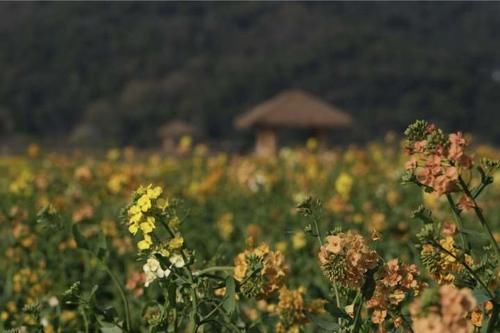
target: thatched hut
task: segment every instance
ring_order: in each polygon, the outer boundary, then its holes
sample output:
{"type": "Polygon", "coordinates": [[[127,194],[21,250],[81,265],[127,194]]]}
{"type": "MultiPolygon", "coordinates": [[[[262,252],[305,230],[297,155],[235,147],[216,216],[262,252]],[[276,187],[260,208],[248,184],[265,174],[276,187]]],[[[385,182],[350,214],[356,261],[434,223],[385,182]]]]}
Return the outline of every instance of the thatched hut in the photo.
{"type": "Polygon", "coordinates": [[[198,135],[198,131],[195,127],[184,121],[180,120],[173,120],[160,127],[158,131],[158,135],[162,141],[163,149],[168,150],[174,150],[180,139],[184,136],[190,136],[192,137],[198,135]]]}
{"type": "Polygon", "coordinates": [[[321,144],[324,144],[327,137],[328,130],[332,128],[350,127],[352,123],[352,117],[343,111],[329,104],[306,92],[299,90],[289,90],[283,92],[248,111],[237,118],[235,122],[236,127],[241,129],[250,128],[256,128],[256,153],[261,156],[268,156],[274,154],[276,150],[277,143],[276,128],[293,128],[312,129],[316,134],[321,144]]]}

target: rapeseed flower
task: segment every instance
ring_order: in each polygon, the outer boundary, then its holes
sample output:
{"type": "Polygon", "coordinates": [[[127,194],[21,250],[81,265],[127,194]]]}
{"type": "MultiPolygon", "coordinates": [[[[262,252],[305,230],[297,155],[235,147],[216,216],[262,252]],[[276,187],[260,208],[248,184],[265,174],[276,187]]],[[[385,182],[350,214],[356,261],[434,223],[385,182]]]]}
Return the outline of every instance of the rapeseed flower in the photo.
{"type": "Polygon", "coordinates": [[[145,276],[145,287],[147,287],[158,278],[167,278],[170,274],[171,273],[170,269],[164,269],[162,268],[160,263],[157,259],[153,258],[149,258],[146,263],[147,264],[143,265],[143,269],[145,276]]]}
{"type": "Polygon", "coordinates": [[[348,174],[344,172],[342,172],[338,177],[335,183],[335,189],[342,199],[347,200],[349,199],[351,192],[353,184],[353,178],[348,174]]]}
{"type": "Polygon", "coordinates": [[[316,314],[324,312],[323,308],[326,301],[319,299],[314,300],[308,304],[304,300],[305,289],[301,287],[294,290],[283,287],[279,290],[279,301],[274,311],[279,315],[279,321],[274,332],[281,333],[291,333],[300,332],[302,327],[309,322],[308,316],[312,314],[316,314]]]}
{"type": "Polygon", "coordinates": [[[321,268],[326,277],[333,283],[337,283],[342,286],[349,289],[361,288],[364,283],[366,273],[377,266],[379,258],[376,252],[369,248],[362,236],[352,231],[344,233],[339,233],[327,236],[324,243],[321,247],[318,255],[321,268]]]}
{"type": "MultiPolygon", "coordinates": [[[[146,187],[141,187],[136,191],[134,200],[127,210],[128,218],[128,229],[131,234],[136,235],[139,230],[141,231],[144,237],[137,245],[140,250],[145,250],[150,249],[153,243],[150,235],[155,228],[156,219],[153,212],[149,212],[153,209],[158,208],[159,197],[163,191],[161,187],[150,185],[146,187]]],[[[160,206],[164,208],[166,200],[161,201],[160,206]]]]}
{"type": "Polygon", "coordinates": [[[235,258],[234,263],[235,267],[234,272],[234,278],[242,284],[240,289],[245,296],[250,297],[265,298],[277,292],[283,285],[288,272],[288,267],[282,254],[278,251],[272,251],[265,243],[255,248],[247,250],[241,253],[235,258]]]}
{"type": "Polygon", "coordinates": [[[415,333],[472,333],[474,330],[474,326],[467,316],[476,306],[476,302],[470,289],[458,289],[450,285],[442,285],[436,295],[432,297],[432,301],[423,301],[424,295],[411,304],[410,311],[413,323],[412,328],[415,333]]]}

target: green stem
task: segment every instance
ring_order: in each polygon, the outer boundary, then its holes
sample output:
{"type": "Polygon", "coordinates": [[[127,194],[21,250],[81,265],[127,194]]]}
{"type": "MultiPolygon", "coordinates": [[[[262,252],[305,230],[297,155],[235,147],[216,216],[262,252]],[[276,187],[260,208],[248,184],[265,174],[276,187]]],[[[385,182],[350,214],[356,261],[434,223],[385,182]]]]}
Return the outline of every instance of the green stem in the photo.
{"type": "Polygon", "coordinates": [[[313,221],[315,226],[316,231],[316,235],[319,243],[321,247],[323,245],[322,242],[321,236],[318,225],[316,217],[313,217],[313,221]]]}
{"type": "MultiPolygon", "coordinates": [[[[190,315],[190,322],[194,330],[197,325],[196,316],[198,309],[198,302],[196,292],[196,286],[195,286],[193,273],[191,271],[187,266],[191,266],[188,262],[187,256],[184,249],[182,249],[181,254],[183,258],[186,265],[183,268],[186,274],[191,285],[191,303],[193,308],[190,315]]],[[[166,229],[172,238],[175,237],[175,233],[165,221],[161,218],[161,223],[166,229]]],[[[186,244],[183,245],[186,246],[186,244]]]]}
{"type": "MultiPolygon", "coordinates": [[[[361,324],[360,318],[361,314],[361,310],[363,305],[363,299],[361,296],[361,300],[358,307],[357,306],[355,317],[354,316],[353,332],[357,332],[359,331],[359,327],[361,324]]],[[[356,307],[356,303],[360,295],[359,291],[355,298],[354,304],[356,307]]]]}
{"type": "Polygon", "coordinates": [[[459,181],[465,193],[473,202],[474,207],[473,208],[481,224],[485,229],[487,232],[489,236],[496,253],[497,260],[500,260],[500,250],[497,242],[483,214],[481,209],[477,204],[468,187],[465,183],[461,176],[459,176],[459,181]]]}
{"type": "Polygon", "coordinates": [[[459,234],[462,244],[462,246],[469,254],[470,250],[470,243],[465,240],[465,237],[463,232],[464,228],[463,220],[462,219],[460,210],[457,207],[451,195],[448,193],[446,197],[451,208],[452,209],[455,221],[458,226],[459,230],[459,234]]]}
{"type": "MultiPolygon", "coordinates": [[[[319,229],[316,216],[313,216],[313,222],[315,227],[317,239],[321,247],[323,245],[322,238],[321,240],[321,235],[319,229]]],[[[337,307],[340,308],[340,299],[336,281],[333,281],[333,287],[335,296],[336,304],[337,307]]],[[[341,320],[339,317],[338,320],[339,325],[341,324],[341,320]]]]}
{"type": "Polygon", "coordinates": [[[219,302],[209,313],[200,320],[200,325],[204,322],[209,320],[211,316],[217,312],[221,306],[223,306],[224,303],[223,302],[219,302]]]}
{"type": "Polygon", "coordinates": [[[102,265],[103,266],[105,270],[111,278],[114,284],[120,295],[124,308],[125,317],[126,329],[127,332],[131,332],[131,328],[130,311],[128,300],[122,287],[118,279],[114,273],[109,269],[109,267],[101,261],[102,265]]]}
{"type": "Polygon", "coordinates": [[[83,319],[84,325],[85,333],[89,333],[89,324],[86,312],[84,311],[86,310],[81,309],[81,312],[80,310],[83,319]]]}
{"type": "Polygon", "coordinates": [[[207,273],[221,271],[230,271],[230,272],[234,271],[234,267],[232,266],[212,266],[214,267],[210,267],[197,271],[193,272],[194,277],[195,276],[198,276],[203,275],[207,273]]]}
{"type": "Polygon", "coordinates": [[[478,197],[482,192],[488,185],[487,183],[481,183],[481,184],[476,190],[473,196],[474,199],[477,199],[478,197]]]}

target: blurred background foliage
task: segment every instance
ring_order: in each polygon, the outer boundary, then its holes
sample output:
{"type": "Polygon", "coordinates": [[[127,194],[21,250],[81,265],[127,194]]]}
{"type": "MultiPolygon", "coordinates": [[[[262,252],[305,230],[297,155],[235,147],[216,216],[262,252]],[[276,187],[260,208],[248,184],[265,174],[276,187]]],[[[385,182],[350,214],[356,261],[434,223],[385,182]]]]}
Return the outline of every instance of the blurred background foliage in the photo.
{"type": "Polygon", "coordinates": [[[151,146],[157,143],[156,131],[167,120],[178,118],[192,122],[212,140],[230,140],[236,137],[232,124],[234,116],[289,87],[305,89],[350,112],[357,121],[349,139],[362,142],[391,129],[399,131],[416,117],[435,121],[445,128],[458,128],[474,133],[479,140],[500,143],[499,119],[500,95],[500,49],[498,45],[500,3],[427,3],[413,4],[379,3],[188,3],[1,3],[0,9],[0,131],[4,137],[19,135],[43,139],[90,137],[103,144],[151,146]]]}

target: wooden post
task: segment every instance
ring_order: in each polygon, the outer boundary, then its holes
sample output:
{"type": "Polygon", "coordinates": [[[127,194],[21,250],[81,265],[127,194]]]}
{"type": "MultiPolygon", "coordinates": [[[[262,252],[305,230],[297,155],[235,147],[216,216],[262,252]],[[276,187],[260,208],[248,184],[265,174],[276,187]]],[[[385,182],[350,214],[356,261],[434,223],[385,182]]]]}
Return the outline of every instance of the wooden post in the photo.
{"type": "Polygon", "coordinates": [[[175,146],[176,146],[174,138],[170,137],[164,137],[162,147],[165,152],[172,152],[175,150],[175,146]]]}
{"type": "Polygon", "coordinates": [[[318,148],[324,150],[322,149],[327,149],[328,145],[328,129],[324,128],[318,128],[316,129],[315,130],[315,136],[318,142],[318,148]]]}
{"type": "Polygon", "coordinates": [[[255,151],[258,156],[263,157],[270,157],[276,155],[276,150],[277,142],[276,133],[274,129],[267,127],[262,127],[257,129],[256,136],[256,144],[255,151]]]}

